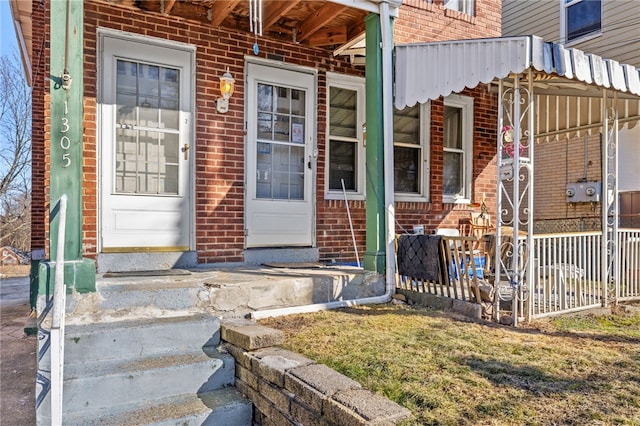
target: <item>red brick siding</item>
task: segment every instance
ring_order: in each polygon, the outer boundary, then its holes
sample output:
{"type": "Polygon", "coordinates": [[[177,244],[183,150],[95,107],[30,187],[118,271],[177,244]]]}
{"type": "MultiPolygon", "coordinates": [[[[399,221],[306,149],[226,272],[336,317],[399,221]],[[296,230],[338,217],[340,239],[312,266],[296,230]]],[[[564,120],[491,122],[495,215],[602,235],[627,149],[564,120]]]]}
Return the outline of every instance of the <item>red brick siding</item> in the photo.
{"type": "Polygon", "coordinates": [[[501,2],[492,0],[475,0],[475,16],[470,16],[444,8],[444,1],[435,0],[432,4],[422,0],[409,0],[404,2],[394,23],[394,35],[396,44],[419,42],[427,42],[463,39],[497,37],[501,36],[501,2]]]}
{"type": "MultiPolygon", "coordinates": [[[[243,261],[244,237],[244,56],[252,56],[253,37],[248,34],[232,32],[185,20],[140,12],[136,9],[96,0],[85,2],[84,78],[85,82],[83,156],[83,245],[85,257],[95,257],[97,250],[98,165],[96,131],[96,90],[97,86],[96,35],[98,27],[113,29],[196,45],[195,173],[196,249],[200,263],[243,261]],[[236,79],[236,90],[230,101],[230,111],[224,115],[217,113],[215,106],[218,88],[218,77],[228,67],[236,79]]],[[[326,71],[363,76],[364,71],[323,50],[260,38],[260,58],[270,54],[282,55],[287,63],[311,67],[318,69],[317,130],[318,152],[316,192],[316,236],[321,259],[351,260],[355,258],[344,200],[324,200],[326,97],[326,71]]],[[[500,1],[476,0],[476,15],[471,19],[447,16],[441,4],[414,7],[410,4],[403,6],[394,27],[397,42],[445,40],[452,38],[487,37],[500,35],[500,1]]],[[[399,202],[396,206],[398,224],[410,230],[413,224],[423,224],[430,230],[439,227],[455,227],[459,216],[467,211],[469,207],[442,203],[442,100],[432,102],[430,203],[399,202]]],[[[497,104],[493,96],[482,86],[462,93],[474,97],[474,200],[479,201],[478,194],[486,194],[488,207],[495,205],[495,144],[497,104]]],[[[363,254],[365,246],[365,201],[350,201],[350,209],[359,252],[363,254]]],[[[34,125],[34,150],[41,153],[34,163],[34,174],[44,179],[48,169],[46,131],[37,132],[34,125]]],[[[35,211],[36,230],[32,244],[41,244],[46,237],[46,211],[35,211]]],[[[46,98],[34,96],[34,120],[43,123],[48,113],[42,112],[47,104],[46,98]]],[[[44,52],[41,66],[43,75],[48,65],[48,51],[44,52]]],[[[43,191],[37,204],[46,206],[47,195],[43,191]]],[[[44,33],[34,24],[34,36],[44,33]]],[[[48,17],[40,22],[40,28],[48,24],[48,17]]],[[[46,88],[40,87],[36,93],[42,93],[46,88]]]]}
{"type": "Polygon", "coordinates": [[[590,136],[571,139],[562,139],[539,144],[535,146],[534,185],[535,204],[534,215],[535,220],[570,218],[596,216],[600,215],[600,205],[588,203],[567,203],[565,193],[567,184],[580,181],[584,178],[588,181],[601,181],[601,149],[600,136],[596,134],[590,136]]]}
{"type": "Polygon", "coordinates": [[[32,88],[32,172],[31,235],[31,250],[48,249],[48,244],[45,226],[48,222],[48,186],[45,181],[45,154],[46,150],[45,139],[45,120],[44,109],[45,101],[44,97],[45,87],[48,83],[44,76],[49,75],[49,66],[48,53],[44,50],[49,48],[44,42],[44,26],[46,21],[48,27],[48,15],[37,1],[32,3],[32,23],[34,30],[32,34],[32,59],[33,63],[32,88]],[[42,29],[36,32],[38,28],[42,29]]]}

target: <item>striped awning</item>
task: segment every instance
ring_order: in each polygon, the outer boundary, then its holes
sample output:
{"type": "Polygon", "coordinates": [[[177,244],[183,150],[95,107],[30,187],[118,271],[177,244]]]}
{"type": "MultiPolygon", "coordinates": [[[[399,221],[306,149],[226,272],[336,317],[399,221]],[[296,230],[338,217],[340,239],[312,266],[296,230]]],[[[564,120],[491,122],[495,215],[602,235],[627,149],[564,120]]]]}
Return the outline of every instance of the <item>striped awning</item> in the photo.
{"type": "Polygon", "coordinates": [[[399,109],[461,91],[465,88],[475,88],[479,83],[492,84],[501,80],[505,86],[513,85],[514,78],[522,78],[523,74],[531,72],[535,105],[535,134],[537,138],[577,137],[583,132],[599,131],[602,122],[604,99],[608,98],[606,108],[617,110],[620,126],[634,127],[640,119],[640,69],[555,43],[545,42],[538,36],[521,36],[400,45],[395,47],[395,106],[399,109]]]}

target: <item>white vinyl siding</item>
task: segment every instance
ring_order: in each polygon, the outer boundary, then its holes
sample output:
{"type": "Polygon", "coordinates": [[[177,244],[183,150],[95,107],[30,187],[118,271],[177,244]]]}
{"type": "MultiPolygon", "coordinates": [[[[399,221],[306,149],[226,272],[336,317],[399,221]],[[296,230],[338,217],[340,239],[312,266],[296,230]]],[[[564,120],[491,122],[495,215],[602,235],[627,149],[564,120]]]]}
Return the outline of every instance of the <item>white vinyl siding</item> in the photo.
{"type": "MultiPolygon", "coordinates": [[[[636,66],[640,66],[640,49],[637,48],[640,37],[640,1],[611,1],[603,0],[602,5],[602,30],[600,36],[570,43],[570,47],[578,48],[582,51],[636,66]]],[[[560,18],[562,5],[555,1],[538,1],[504,0],[502,6],[502,36],[537,35],[550,42],[567,43],[563,38],[560,18]]]]}
{"type": "Polygon", "coordinates": [[[559,42],[559,33],[560,23],[558,2],[554,1],[534,1],[512,0],[504,0],[502,4],[502,36],[536,35],[550,42],[559,42]]]}

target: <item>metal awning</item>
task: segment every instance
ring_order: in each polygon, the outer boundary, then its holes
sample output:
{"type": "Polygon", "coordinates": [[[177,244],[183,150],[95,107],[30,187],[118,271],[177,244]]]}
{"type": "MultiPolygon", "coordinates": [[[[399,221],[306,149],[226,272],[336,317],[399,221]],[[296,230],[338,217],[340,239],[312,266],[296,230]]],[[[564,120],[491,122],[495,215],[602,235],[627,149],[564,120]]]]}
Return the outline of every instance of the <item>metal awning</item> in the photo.
{"type": "Polygon", "coordinates": [[[505,86],[512,86],[515,79],[530,71],[533,75],[533,94],[535,98],[535,137],[540,138],[580,136],[582,132],[588,133],[602,126],[604,97],[610,97],[609,106],[613,103],[618,113],[619,126],[634,127],[640,119],[640,69],[555,43],[545,42],[538,36],[509,37],[400,45],[395,47],[395,106],[400,109],[474,87],[481,83],[490,84],[501,80],[505,86]]]}

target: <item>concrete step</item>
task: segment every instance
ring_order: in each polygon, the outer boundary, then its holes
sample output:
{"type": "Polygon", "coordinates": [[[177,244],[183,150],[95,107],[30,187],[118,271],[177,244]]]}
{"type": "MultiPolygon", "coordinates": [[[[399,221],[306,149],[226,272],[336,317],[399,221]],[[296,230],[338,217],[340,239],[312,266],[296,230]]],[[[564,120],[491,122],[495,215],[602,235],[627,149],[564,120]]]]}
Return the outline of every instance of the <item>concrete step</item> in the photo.
{"type": "Polygon", "coordinates": [[[128,309],[139,307],[153,307],[168,310],[188,310],[200,304],[198,293],[204,289],[201,283],[190,277],[186,279],[171,277],[161,277],[156,279],[117,281],[101,280],[97,289],[101,297],[100,308],[109,310],[128,309]]]}
{"type": "Polygon", "coordinates": [[[232,356],[206,348],[197,352],[165,355],[156,355],[131,359],[114,359],[65,365],[63,404],[66,413],[85,412],[131,403],[147,404],[156,400],[182,394],[195,394],[223,388],[234,384],[235,363],[232,356]]]}
{"type": "MultiPolygon", "coordinates": [[[[62,424],[71,426],[114,425],[147,425],[162,426],[179,425],[189,426],[193,425],[216,426],[248,426],[252,424],[252,403],[243,397],[233,386],[221,389],[195,394],[179,395],[161,399],[148,403],[124,404],[104,409],[93,410],[89,413],[76,413],[65,415],[62,424]]],[[[43,418],[43,424],[50,424],[43,418]]]]}
{"type": "Polygon", "coordinates": [[[134,320],[105,323],[97,323],[89,325],[67,325],[65,335],[65,362],[70,365],[80,359],[84,362],[120,358],[151,355],[170,352],[191,351],[206,347],[216,346],[220,344],[220,321],[217,317],[206,314],[193,314],[173,317],[157,318],[146,318],[134,320]]]}

